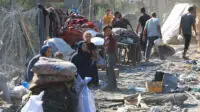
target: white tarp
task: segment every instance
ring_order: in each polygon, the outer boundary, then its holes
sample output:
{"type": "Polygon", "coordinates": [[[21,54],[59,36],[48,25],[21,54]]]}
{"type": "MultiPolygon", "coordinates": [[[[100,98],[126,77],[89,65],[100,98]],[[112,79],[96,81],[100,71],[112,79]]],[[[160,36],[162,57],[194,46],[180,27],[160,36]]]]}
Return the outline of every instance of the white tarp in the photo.
{"type": "Polygon", "coordinates": [[[104,44],[104,39],[100,37],[93,37],[91,40],[92,43],[97,46],[100,46],[104,44]]]}
{"type": "Polygon", "coordinates": [[[67,61],[68,61],[71,56],[71,55],[74,51],[71,47],[71,46],[66,43],[63,39],[54,37],[55,38],[53,38],[46,40],[44,44],[46,44],[50,46],[51,47],[51,51],[53,54],[53,56],[55,52],[59,52],[63,53],[64,57],[64,60],[67,61]]]}
{"type": "Polygon", "coordinates": [[[181,16],[186,13],[187,13],[188,7],[189,9],[190,4],[184,3],[179,3],[175,5],[167,19],[163,25],[161,31],[162,29],[163,41],[165,43],[175,43],[173,42],[177,40],[176,36],[177,37],[178,36],[180,23],[181,19],[181,16]]]}

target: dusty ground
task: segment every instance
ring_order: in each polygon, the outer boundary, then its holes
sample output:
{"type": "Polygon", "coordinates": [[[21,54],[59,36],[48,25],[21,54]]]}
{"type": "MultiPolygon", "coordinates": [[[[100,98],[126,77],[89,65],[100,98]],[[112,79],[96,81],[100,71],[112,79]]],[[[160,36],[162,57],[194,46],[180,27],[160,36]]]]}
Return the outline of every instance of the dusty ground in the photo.
{"type": "MultiPolygon", "coordinates": [[[[200,88],[200,72],[192,70],[192,65],[190,64],[186,64],[186,62],[185,61],[181,59],[182,49],[183,51],[183,45],[174,45],[176,46],[171,46],[176,49],[176,53],[172,56],[163,61],[155,58],[151,59],[149,63],[142,62],[139,64],[135,66],[127,65],[121,65],[119,66],[120,70],[120,73],[118,78],[117,79],[118,88],[120,88],[115,92],[109,92],[103,91],[100,89],[91,90],[95,93],[96,107],[98,111],[99,112],[200,112],[200,90],[199,88],[199,92],[195,92],[191,91],[189,92],[197,99],[195,99],[190,96],[188,96],[188,100],[185,101],[184,104],[179,106],[171,104],[172,103],[166,102],[165,104],[159,105],[148,105],[149,108],[140,108],[135,105],[129,105],[123,102],[120,101],[124,99],[124,97],[125,97],[133,95],[140,93],[144,93],[145,89],[145,82],[153,79],[156,71],[159,70],[179,76],[183,74],[186,74],[186,76],[190,76],[192,73],[192,78],[197,80],[198,81],[188,80],[190,81],[179,82],[179,86],[182,87],[200,88]],[[152,107],[154,107],[161,110],[162,111],[151,111],[152,107]],[[107,101],[104,99],[110,99],[116,101],[107,101]],[[139,90],[133,89],[136,87],[141,90],[139,90]],[[143,92],[138,92],[141,91],[143,92]]],[[[196,45],[191,45],[188,54],[192,60],[199,60],[200,58],[200,54],[196,50],[196,45]]],[[[99,71],[100,81],[101,87],[103,87],[106,83],[105,81],[107,78],[105,71],[99,71]]],[[[158,94],[153,94],[156,95],[158,94]]]]}
{"type": "MultiPolygon", "coordinates": [[[[97,107],[99,112],[150,112],[150,110],[151,109],[134,111],[130,109],[133,109],[137,107],[134,105],[127,105],[119,102],[115,102],[101,101],[101,100],[106,98],[109,99],[123,99],[124,97],[132,95],[138,93],[132,88],[136,87],[140,87],[145,88],[145,82],[154,78],[154,75],[157,70],[165,71],[166,72],[180,75],[186,73],[188,74],[193,73],[197,78],[198,79],[200,75],[200,73],[192,70],[191,71],[192,65],[188,64],[186,64],[184,60],[181,59],[182,49],[183,51],[183,45],[177,45],[175,46],[171,46],[176,49],[176,54],[175,54],[164,61],[162,61],[158,59],[151,59],[149,63],[146,63],[142,62],[139,64],[135,66],[130,66],[126,65],[120,66],[120,74],[118,78],[117,77],[117,82],[119,90],[115,92],[106,92],[99,89],[98,90],[94,90],[97,107]]],[[[198,112],[198,102],[193,99],[192,97],[188,96],[188,100],[184,102],[184,105],[179,106],[167,104],[167,102],[165,105],[161,105],[160,108],[162,107],[162,112],[183,112],[181,111],[188,112],[198,112]]],[[[192,59],[200,59],[200,55],[196,50],[196,45],[191,45],[189,50],[188,55],[192,59]]],[[[200,83],[198,80],[196,83],[186,82],[185,84],[181,84],[181,86],[198,87],[200,88],[200,83]]],[[[100,81],[102,85],[105,85],[105,82],[106,76],[104,71],[100,71],[100,77],[101,81],[100,81]]],[[[194,93],[197,94],[199,93],[194,93]]],[[[152,105],[155,106],[157,105],[152,105]]],[[[153,106],[148,106],[151,107],[153,106]]]]}

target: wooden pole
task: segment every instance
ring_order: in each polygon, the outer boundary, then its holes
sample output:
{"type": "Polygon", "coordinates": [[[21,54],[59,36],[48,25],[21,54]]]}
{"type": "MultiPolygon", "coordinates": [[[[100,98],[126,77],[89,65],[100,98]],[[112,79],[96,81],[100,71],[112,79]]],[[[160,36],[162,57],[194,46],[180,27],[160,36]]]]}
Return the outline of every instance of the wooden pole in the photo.
{"type": "Polygon", "coordinates": [[[22,30],[25,36],[29,46],[30,46],[31,49],[33,53],[33,55],[36,55],[36,53],[34,49],[32,42],[31,44],[31,39],[26,26],[24,22],[24,18],[21,14],[20,16],[20,23],[22,27],[22,30]]]}

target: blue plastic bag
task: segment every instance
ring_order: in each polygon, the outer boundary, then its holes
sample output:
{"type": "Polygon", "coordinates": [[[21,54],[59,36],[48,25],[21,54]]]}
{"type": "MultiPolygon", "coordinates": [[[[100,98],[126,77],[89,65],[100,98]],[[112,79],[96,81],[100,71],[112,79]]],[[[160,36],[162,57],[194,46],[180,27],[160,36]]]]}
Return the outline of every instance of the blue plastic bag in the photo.
{"type": "Polygon", "coordinates": [[[77,8],[73,8],[74,11],[76,15],[79,15],[78,10],[77,8]]]}
{"type": "Polygon", "coordinates": [[[96,112],[95,102],[94,97],[92,92],[87,86],[87,84],[93,79],[90,77],[85,77],[84,81],[84,85],[81,92],[79,96],[79,111],[77,112],[96,112]]]}
{"type": "Polygon", "coordinates": [[[22,82],[22,85],[26,88],[28,89],[29,87],[29,83],[27,82],[22,82]]]}

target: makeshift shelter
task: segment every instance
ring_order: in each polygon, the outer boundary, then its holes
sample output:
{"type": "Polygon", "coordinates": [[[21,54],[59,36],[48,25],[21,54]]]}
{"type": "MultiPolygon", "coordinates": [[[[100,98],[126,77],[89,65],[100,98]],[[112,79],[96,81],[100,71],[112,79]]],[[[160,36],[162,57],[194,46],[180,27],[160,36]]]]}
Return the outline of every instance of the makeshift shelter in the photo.
{"type": "Polygon", "coordinates": [[[164,43],[173,44],[177,43],[177,36],[179,32],[179,28],[181,19],[181,16],[185,14],[185,12],[186,14],[188,9],[191,5],[192,4],[184,3],[179,3],[175,5],[167,19],[163,25],[161,31],[162,29],[163,39],[164,43]]]}

